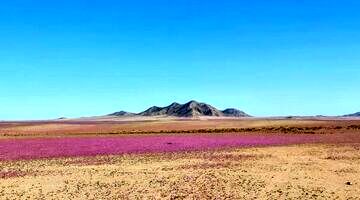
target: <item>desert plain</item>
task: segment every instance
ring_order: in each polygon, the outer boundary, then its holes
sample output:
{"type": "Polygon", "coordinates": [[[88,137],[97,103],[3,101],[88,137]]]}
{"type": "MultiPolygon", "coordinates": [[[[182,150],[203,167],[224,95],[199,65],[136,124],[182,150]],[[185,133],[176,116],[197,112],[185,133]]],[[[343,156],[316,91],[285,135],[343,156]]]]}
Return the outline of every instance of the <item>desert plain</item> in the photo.
{"type": "Polygon", "coordinates": [[[355,118],[204,118],[200,119],[168,118],[164,119],[148,118],[134,120],[118,119],[91,119],[9,122],[0,122],[0,199],[360,199],[360,120],[355,118]]]}

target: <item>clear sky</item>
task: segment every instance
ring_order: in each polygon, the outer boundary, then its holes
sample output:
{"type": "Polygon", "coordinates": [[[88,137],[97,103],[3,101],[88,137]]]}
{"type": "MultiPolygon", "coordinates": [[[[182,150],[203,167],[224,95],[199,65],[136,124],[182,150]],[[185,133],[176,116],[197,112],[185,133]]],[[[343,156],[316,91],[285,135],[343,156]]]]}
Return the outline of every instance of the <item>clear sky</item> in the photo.
{"type": "Polygon", "coordinates": [[[101,115],[121,110],[139,112],[153,105],[165,106],[175,101],[183,103],[193,99],[211,104],[219,108],[236,107],[256,116],[301,115],[338,115],[360,111],[360,0],[247,0],[210,1],[206,0],[146,0],[118,1],[64,0],[60,1],[38,0],[12,0],[0,2],[0,120],[39,119],[101,115]]]}

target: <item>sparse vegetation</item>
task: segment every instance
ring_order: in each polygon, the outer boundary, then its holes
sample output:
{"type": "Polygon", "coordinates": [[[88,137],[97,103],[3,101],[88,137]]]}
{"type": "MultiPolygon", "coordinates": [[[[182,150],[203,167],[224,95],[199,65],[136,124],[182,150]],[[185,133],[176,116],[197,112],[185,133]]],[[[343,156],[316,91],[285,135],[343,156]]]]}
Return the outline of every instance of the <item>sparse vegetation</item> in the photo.
{"type": "Polygon", "coordinates": [[[185,152],[158,154],[106,156],[13,161],[0,162],[0,193],[1,199],[136,199],[247,199],[312,199],[357,199],[360,190],[358,178],[360,174],[360,152],[355,145],[309,145],[285,147],[271,147],[213,151],[185,152]]]}
{"type": "Polygon", "coordinates": [[[77,122],[65,121],[61,122],[17,123],[0,123],[0,197],[11,199],[42,199],[46,198],[55,199],[195,199],[244,199],[249,198],[272,199],[348,198],[356,198],[360,191],[358,182],[360,161],[360,123],[356,121],[301,121],[292,120],[252,120],[198,121],[104,122],[77,122]]]}

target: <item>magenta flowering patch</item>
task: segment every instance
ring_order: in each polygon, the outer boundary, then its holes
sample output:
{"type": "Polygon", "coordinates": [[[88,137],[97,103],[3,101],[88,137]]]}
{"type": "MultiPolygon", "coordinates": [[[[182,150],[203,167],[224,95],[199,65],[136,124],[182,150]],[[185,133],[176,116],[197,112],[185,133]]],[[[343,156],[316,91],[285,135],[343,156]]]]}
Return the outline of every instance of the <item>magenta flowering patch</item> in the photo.
{"type": "Polygon", "coordinates": [[[222,135],[159,135],[137,136],[107,137],[86,137],[50,138],[14,139],[0,140],[0,160],[36,159],[42,158],[65,157],[84,156],[107,155],[111,155],[133,153],[144,153],[169,152],[195,150],[203,150],[216,148],[233,147],[243,147],[254,146],[275,145],[294,144],[318,142],[322,139],[319,135],[247,135],[226,134],[222,135]]]}

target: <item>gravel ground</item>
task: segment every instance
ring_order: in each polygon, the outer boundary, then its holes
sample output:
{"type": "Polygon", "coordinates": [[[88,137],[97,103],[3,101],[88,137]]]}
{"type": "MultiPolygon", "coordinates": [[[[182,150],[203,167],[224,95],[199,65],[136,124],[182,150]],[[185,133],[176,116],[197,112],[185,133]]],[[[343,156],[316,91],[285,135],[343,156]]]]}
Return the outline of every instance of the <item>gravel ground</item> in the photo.
{"type": "Polygon", "coordinates": [[[190,152],[156,153],[152,154],[86,157],[32,160],[12,161],[0,161],[0,199],[360,199],[360,143],[330,145],[320,144],[297,145],[272,147],[260,147],[190,152]]]}

